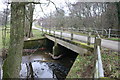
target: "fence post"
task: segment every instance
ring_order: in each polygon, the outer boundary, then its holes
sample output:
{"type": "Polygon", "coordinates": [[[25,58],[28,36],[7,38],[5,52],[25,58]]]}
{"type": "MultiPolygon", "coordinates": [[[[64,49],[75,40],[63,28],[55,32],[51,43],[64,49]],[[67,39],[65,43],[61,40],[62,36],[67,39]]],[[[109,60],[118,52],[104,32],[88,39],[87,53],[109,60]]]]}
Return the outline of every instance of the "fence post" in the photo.
{"type": "Polygon", "coordinates": [[[54,28],[54,35],[55,37],[55,32],[56,28],[54,28]]]}
{"type": "Polygon", "coordinates": [[[71,40],[73,40],[73,33],[71,33],[71,40]]]}
{"type": "Polygon", "coordinates": [[[47,32],[47,27],[46,29],[46,34],[47,32]]]}
{"type": "Polygon", "coordinates": [[[110,38],[111,30],[109,27],[109,31],[108,38],[110,38]]]}
{"type": "Polygon", "coordinates": [[[91,32],[88,32],[87,44],[88,45],[90,45],[91,39],[91,32]]]}
{"type": "Polygon", "coordinates": [[[50,31],[51,31],[49,27],[49,33],[50,35],[50,31]]]}
{"type": "Polygon", "coordinates": [[[61,32],[60,38],[62,38],[62,29],[61,32]]]}
{"type": "Polygon", "coordinates": [[[97,46],[100,46],[101,48],[101,39],[99,38],[97,38],[96,41],[97,46]]]}
{"type": "Polygon", "coordinates": [[[41,29],[43,34],[43,27],[41,29]]]}
{"type": "Polygon", "coordinates": [[[97,53],[97,46],[100,46],[100,50],[101,48],[101,39],[97,37],[96,36],[95,34],[94,46],[94,53],[97,57],[96,51],[97,53]]]}

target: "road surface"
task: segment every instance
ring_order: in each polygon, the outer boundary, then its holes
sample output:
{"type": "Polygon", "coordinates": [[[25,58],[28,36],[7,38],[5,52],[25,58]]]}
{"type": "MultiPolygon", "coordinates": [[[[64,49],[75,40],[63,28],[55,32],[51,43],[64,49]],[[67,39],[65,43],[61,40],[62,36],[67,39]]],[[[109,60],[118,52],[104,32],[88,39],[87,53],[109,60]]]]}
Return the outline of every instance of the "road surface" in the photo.
{"type": "MultiPolygon", "coordinates": [[[[119,46],[120,42],[116,41],[114,41],[102,39],[101,44],[102,48],[103,47],[117,51],[120,51],[120,50],[119,46]]],[[[73,39],[79,40],[80,41],[87,42],[87,36],[83,36],[75,34],[73,34],[73,39]]],[[[69,37],[70,39],[71,35],[70,33],[63,32],[62,35],[64,37],[69,37]]],[[[40,28],[36,28],[38,27],[33,26],[33,29],[36,29],[42,31],[42,29],[40,28]]],[[[55,35],[60,35],[61,33],[57,31],[55,31],[55,35]]],[[[94,43],[94,38],[92,36],[91,41],[91,43],[94,43]]],[[[51,31],[51,33],[54,33],[54,31],[51,31]]],[[[43,29],[44,33],[46,30],[43,29]]],[[[49,32],[49,30],[46,31],[49,32]]]]}

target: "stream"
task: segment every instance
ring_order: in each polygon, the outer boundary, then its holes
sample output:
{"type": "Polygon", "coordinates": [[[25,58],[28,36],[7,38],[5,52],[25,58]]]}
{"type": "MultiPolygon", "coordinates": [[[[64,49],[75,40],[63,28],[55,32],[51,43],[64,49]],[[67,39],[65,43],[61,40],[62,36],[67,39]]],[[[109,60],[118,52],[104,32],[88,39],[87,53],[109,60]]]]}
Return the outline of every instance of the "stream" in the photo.
{"type": "Polygon", "coordinates": [[[58,79],[58,80],[62,78],[63,79],[65,79],[71,67],[72,66],[77,55],[77,54],[66,53],[63,57],[57,60],[53,60],[51,56],[49,55],[49,51],[38,51],[33,54],[23,56],[22,59],[21,67],[20,76],[22,78],[34,78],[32,79],[37,78],[53,78],[58,79]]]}

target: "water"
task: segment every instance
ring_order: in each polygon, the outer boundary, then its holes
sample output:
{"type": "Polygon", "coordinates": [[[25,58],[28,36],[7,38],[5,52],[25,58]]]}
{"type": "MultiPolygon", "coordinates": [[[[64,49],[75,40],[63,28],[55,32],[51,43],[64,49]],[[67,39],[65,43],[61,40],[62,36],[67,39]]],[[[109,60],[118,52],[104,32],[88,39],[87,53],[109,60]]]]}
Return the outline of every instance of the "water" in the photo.
{"type": "Polygon", "coordinates": [[[53,60],[49,54],[49,52],[41,52],[39,51],[34,54],[29,55],[25,56],[22,57],[21,69],[20,73],[20,77],[23,78],[57,78],[55,79],[65,78],[67,75],[77,55],[77,54],[66,53],[61,59],[57,60],[53,60]]]}

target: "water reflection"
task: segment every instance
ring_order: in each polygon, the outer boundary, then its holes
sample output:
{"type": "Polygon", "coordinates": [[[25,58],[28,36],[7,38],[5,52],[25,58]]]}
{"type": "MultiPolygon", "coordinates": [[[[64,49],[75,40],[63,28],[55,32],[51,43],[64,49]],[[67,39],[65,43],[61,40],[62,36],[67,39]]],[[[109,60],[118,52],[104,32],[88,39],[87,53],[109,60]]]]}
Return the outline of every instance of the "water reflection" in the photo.
{"type": "Polygon", "coordinates": [[[32,79],[37,78],[56,78],[54,79],[64,78],[66,77],[75,59],[76,55],[74,54],[70,56],[69,55],[65,56],[59,60],[54,60],[50,57],[52,56],[49,56],[49,53],[43,52],[44,53],[37,54],[33,54],[25,56],[22,57],[21,69],[20,73],[20,77],[23,78],[34,78],[32,79]]]}
{"type": "Polygon", "coordinates": [[[56,75],[52,73],[54,72],[49,68],[47,64],[43,62],[39,62],[38,61],[34,62],[26,63],[21,64],[22,68],[20,73],[20,77],[23,78],[57,78],[54,76],[56,75]]]}

